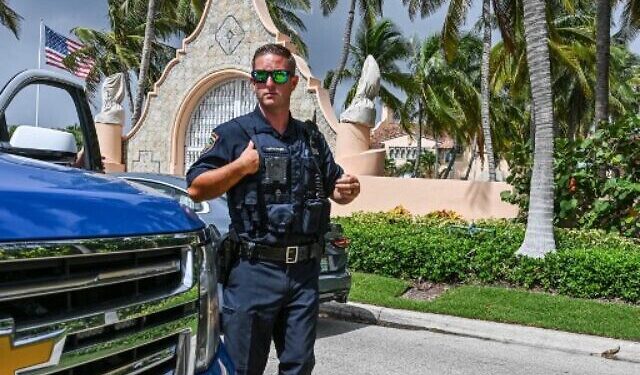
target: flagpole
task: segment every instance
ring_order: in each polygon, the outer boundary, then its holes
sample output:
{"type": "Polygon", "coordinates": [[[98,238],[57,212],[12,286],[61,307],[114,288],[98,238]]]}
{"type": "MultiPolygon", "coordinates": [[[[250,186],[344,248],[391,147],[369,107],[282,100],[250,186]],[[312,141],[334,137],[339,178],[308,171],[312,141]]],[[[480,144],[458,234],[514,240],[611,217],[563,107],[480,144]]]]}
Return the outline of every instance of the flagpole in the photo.
{"type": "MultiPolygon", "coordinates": [[[[40,22],[39,38],[38,61],[38,69],[41,69],[41,62],[42,58],[41,57],[43,46],[43,20],[41,17],[40,22]]],[[[39,110],[40,88],[40,84],[36,85],[36,111],[35,126],[38,127],[39,125],[39,110]]]]}

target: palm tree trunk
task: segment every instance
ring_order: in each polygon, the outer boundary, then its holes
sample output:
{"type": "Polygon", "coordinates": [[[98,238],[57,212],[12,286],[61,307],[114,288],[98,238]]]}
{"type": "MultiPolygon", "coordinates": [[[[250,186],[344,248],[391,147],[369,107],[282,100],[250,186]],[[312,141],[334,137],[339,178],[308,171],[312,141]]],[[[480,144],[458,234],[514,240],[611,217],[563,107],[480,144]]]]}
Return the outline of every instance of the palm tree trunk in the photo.
{"type": "Polygon", "coordinates": [[[553,136],[553,115],[550,62],[548,46],[548,32],[545,14],[545,0],[529,0],[524,2],[524,20],[527,60],[529,69],[532,100],[534,104],[535,118],[535,148],[531,184],[529,208],[525,238],[517,254],[538,258],[543,257],[547,253],[555,250],[555,242],[553,229],[554,205],[553,156],[554,141],[553,136]]]}
{"type": "Polygon", "coordinates": [[[531,101],[530,106],[530,125],[529,132],[531,147],[531,152],[534,153],[535,151],[535,141],[536,127],[535,129],[536,119],[535,121],[536,115],[535,106],[533,102],[534,101],[531,101]]]}
{"type": "Polygon", "coordinates": [[[134,104],[131,87],[131,80],[129,71],[123,71],[122,73],[124,77],[125,82],[127,89],[127,96],[129,100],[129,110],[133,111],[134,105],[134,104]]]}
{"type": "Polygon", "coordinates": [[[334,102],[335,94],[338,82],[343,70],[344,70],[348,58],[351,39],[351,35],[355,14],[356,0],[351,0],[349,13],[348,14],[347,23],[343,39],[343,46],[341,58],[340,63],[332,78],[332,80],[329,89],[329,94],[330,100],[333,105],[334,102]]]}
{"type": "Polygon", "coordinates": [[[440,178],[445,179],[449,179],[449,176],[454,165],[457,154],[457,143],[454,143],[454,147],[450,151],[450,159],[447,165],[447,167],[443,172],[440,178]]]}
{"type": "Polygon", "coordinates": [[[434,134],[433,139],[435,143],[434,150],[433,148],[436,157],[433,163],[433,177],[436,178],[440,178],[440,176],[438,172],[440,171],[440,154],[438,150],[438,136],[434,134]]]}
{"type": "Polygon", "coordinates": [[[414,166],[414,170],[413,177],[419,177],[420,159],[421,155],[422,143],[422,108],[421,103],[418,103],[418,130],[417,137],[416,154],[416,158],[414,166]]]}
{"type": "Polygon", "coordinates": [[[608,121],[609,113],[609,71],[610,49],[611,4],[609,0],[598,0],[596,20],[596,77],[595,100],[595,108],[594,129],[595,131],[601,121],[608,121]]]}
{"type": "Polygon", "coordinates": [[[138,120],[140,116],[145,93],[145,87],[150,63],[152,46],[155,38],[154,36],[155,32],[154,19],[157,5],[156,0],[149,0],[147,14],[142,54],[138,79],[138,84],[132,119],[132,124],[135,124],[138,120]]]}
{"type": "Polygon", "coordinates": [[[434,178],[438,179],[439,177],[439,166],[440,162],[439,157],[438,140],[438,136],[434,131],[434,143],[435,141],[434,149],[435,153],[434,170],[434,178]]]}
{"type": "Polygon", "coordinates": [[[482,13],[484,34],[483,43],[483,50],[481,72],[481,76],[482,84],[481,88],[482,102],[482,107],[481,111],[484,142],[484,147],[487,157],[489,177],[489,181],[496,181],[496,171],[492,141],[489,106],[490,98],[489,83],[491,43],[492,45],[491,36],[490,14],[491,10],[490,0],[483,0],[483,15],[482,13]]]}
{"type": "Polygon", "coordinates": [[[476,135],[475,135],[473,140],[473,144],[470,157],[469,160],[468,166],[464,177],[463,180],[468,180],[474,162],[476,158],[477,148],[477,140],[478,136],[476,135]]]}

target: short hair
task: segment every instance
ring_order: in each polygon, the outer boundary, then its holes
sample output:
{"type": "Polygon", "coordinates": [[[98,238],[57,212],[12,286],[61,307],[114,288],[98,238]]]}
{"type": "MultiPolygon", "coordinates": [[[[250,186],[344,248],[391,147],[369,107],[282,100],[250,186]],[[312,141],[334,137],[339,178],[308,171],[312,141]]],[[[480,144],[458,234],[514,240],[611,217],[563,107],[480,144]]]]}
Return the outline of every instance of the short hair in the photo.
{"type": "Polygon", "coordinates": [[[258,57],[268,54],[272,54],[286,58],[288,63],[288,70],[295,75],[296,71],[296,64],[295,59],[292,53],[285,47],[279,44],[270,43],[260,46],[255,52],[252,61],[252,69],[256,68],[255,67],[255,62],[258,57]]]}

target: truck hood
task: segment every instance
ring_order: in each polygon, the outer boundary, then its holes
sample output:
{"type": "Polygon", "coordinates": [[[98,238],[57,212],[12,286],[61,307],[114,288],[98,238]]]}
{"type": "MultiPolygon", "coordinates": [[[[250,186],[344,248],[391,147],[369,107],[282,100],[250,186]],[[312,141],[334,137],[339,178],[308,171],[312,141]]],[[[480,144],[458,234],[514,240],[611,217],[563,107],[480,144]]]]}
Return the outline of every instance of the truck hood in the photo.
{"type": "Polygon", "coordinates": [[[120,179],[78,169],[59,166],[49,163],[7,154],[0,153],[0,242],[15,241],[54,240],[151,235],[195,231],[205,226],[193,211],[180,205],[176,201],[150,189],[134,186],[120,179]]]}

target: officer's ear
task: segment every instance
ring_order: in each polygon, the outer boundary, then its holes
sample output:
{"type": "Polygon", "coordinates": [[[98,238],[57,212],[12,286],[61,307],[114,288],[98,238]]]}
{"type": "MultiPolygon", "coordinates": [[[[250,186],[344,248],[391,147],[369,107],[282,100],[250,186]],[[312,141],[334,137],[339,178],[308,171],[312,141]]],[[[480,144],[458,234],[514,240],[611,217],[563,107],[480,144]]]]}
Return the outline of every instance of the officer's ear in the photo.
{"type": "Polygon", "coordinates": [[[291,79],[292,89],[292,90],[296,88],[297,85],[299,80],[299,76],[297,75],[293,75],[291,79]]]}

